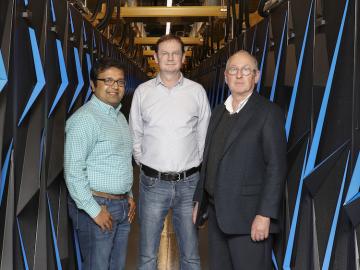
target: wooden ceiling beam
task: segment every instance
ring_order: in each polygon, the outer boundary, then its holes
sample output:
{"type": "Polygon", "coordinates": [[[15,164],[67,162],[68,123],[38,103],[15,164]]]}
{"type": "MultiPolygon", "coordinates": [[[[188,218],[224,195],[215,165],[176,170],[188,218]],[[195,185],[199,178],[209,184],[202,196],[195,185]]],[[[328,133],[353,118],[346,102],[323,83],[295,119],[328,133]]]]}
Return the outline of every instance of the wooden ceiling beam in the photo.
{"type": "MultiPolygon", "coordinates": [[[[185,21],[187,17],[215,17],[225,19],[227,14],[227,6],[179,6],[169,7],[159,6],[153,7],[139,6],[134,7],[121,7],[120,12],[120,17],[125,19],[129,18],[133,18],[137,21],[142,21],[141,18],[154,18],[158,20],[160,18],[166,18],[168,19],[182,17],[185,21]]],[[[257,11],[249,14],[250,25],[253,26],[264,18],[257,13],[257,11]]],[[[236,4],[236,13],[238,18],[238,4],[236,4]]]]}
{"type": "MultiPolygon", "coordinates": [[[[174,20],[179,23],[178,19],[188,22],[188,20],[194,21],[198,21],[207,20],[206,18],[211,17],[215,17],[221,19],[225,19],[227,7],[225,6],[175,6],[171,7],[159,6],[137,6],[127,7],[125,6],[120,8],[120,17],[126,21],[143,22],[151,22],[152,19],[155,22],[170,21],[174,20]]],[[[257,12],[249,13],[250,26],[252,26],[259,22],[263,19],[257,12]]],[[[96,26],[98,19],[104,18],[105,12],[105,4],[103,4],[101,12],[97,15],[96,20],[92,23],[96,26]]],[[[112,22],[115,22],[116,16],[117,16],[115,11],[113,14],[112,22]]],[[[236,13],[238,17],[238,4],[236,4],[236,13]]],[[[89,15],[85,17],[91,17],[89,15]]]]}
{"type": "Polygon", "coordinates": [[[138,6],[134,7],[120,7],[120,18],[137,17],[155,17],[153,18],[162,17],[226,17],[226,7],[220,6],[179,6],[169,7],[157,6],[151,7],[138,6]]]}

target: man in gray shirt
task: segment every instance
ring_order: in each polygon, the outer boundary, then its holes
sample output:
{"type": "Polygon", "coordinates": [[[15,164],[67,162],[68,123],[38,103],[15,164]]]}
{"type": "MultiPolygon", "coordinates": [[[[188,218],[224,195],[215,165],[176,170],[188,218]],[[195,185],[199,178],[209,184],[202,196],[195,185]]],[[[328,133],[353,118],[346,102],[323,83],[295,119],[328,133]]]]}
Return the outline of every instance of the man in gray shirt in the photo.
{"type": "Polygon", "coordinates": [[[136,161],[141,167],[139,209],[140,233],[140,248],[139,269],[156,269],[160,236],[165,218],[170,207],[173,211],[173,223],[180,251],[180,261],[181,269],[200,269],[200,262],[198,248],[198,238],[196,228],[192,223],[193,196],[199,177],[199,165],[201,164],[207,128],[211,111],[205,91],[201,85],[183,77],[180,71],[182,63],[185,59],[184,46],[180,38],[172,35],[167,35],[160,38],[156,46],[155,60],[159,64],[160,72],[157,77],[142,84],[135,91],[132,103],[129,122],[134,141],[133,153],[136,161]]]}

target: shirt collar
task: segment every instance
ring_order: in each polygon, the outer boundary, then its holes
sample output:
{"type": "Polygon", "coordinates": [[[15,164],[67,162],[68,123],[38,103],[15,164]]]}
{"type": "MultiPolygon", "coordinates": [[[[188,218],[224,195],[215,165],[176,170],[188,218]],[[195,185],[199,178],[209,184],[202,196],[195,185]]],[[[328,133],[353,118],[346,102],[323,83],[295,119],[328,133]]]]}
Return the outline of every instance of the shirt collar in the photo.
{"type": "MultiPolygon", "coordinates": [[[[178,86],[182,86],[184,81],[184,77],[182,73],[180,71],[180,77],[178,81],[177,82],[174,87],[180,85],[178,86]]],[[[155,82],[155,86],[159,86],[157,85],[162,84],[164,87],[165,85],[162,81],[159,73],[156,77],[155,82]]]]}
{"type": "Polygon", "coordinates": [[[118,114],[122,106],[121,103],[115,108],[112,106],[102,101],[98,98],[97,98],[95,94],[93,94],[91,99],[90,101],[94,104],[102,111],[107,114],[109,114],[113,111],[115,111],[116,114],[118,114]]]}
{"type": "Polygon", "coordinates": [[[245,105],[249,99],[252,94],[251,92],[244,100],[240,102],[236,110],[234,112],[232,105],[233,98],[232,95],[229,95],[229,96],[226,100],[224,104],[226,108],[227,111],[231,114],[238,113],[245,105]]]}

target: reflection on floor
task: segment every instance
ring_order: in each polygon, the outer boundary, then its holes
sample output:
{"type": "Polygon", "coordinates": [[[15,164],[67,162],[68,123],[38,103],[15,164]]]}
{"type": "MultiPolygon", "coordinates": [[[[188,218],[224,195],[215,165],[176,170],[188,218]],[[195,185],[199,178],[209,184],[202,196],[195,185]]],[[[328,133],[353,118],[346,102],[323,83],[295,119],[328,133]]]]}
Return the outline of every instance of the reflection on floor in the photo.
{"type": "MultiPolygon", "coordinates": [[[[139,238],[139,227],[136,219],[132,225],[130,234],[129,239],[128,249],[128,253],[126,265],[126,270],[135,270],[137,265],[138,254],[139,238]]],[[[207,262],[207,230],[206,228],[199,231],[199,244],[202,269],[204,270],[208,269],[207,262]]],[[[134,168],[134,183],[133,190],[136,201],[138,199],[139,183],[139,169],[136,165],[134,168]]],[[[178,270],[178,262],[165,262],[162,260],[159,266],[159,270],[178,270]]],[[[173,245],[174,241],[169,240],[171,242],[162,243],[162,248],[163,252],[166,247],[177,249],[177,245],[173,245]]],[[[169,250],[168,254],[172,254],[176,254],[176,250],[169,250]]],[[[167,258],[171,258],[175,255],[170,256],[168,255],[167,258]]]]}

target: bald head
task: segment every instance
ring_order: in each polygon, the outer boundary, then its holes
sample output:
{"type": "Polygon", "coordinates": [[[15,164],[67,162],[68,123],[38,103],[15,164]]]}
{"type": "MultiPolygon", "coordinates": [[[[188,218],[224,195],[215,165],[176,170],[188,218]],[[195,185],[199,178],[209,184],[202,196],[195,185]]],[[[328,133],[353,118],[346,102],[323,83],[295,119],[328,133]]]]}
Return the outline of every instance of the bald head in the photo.
{"type": "Polygon", "coordinates": [[[258,70],[258,63],[256,58],[248,52],[244,50],[239,50],[241,51],[238,51],[229,57],[226,63],[226,69],[228,69],[229,64],[234,57],[240,56],[240,57],[242,56],[250,59],[253,64],[253,67],[251,68],[258,70]]]}

